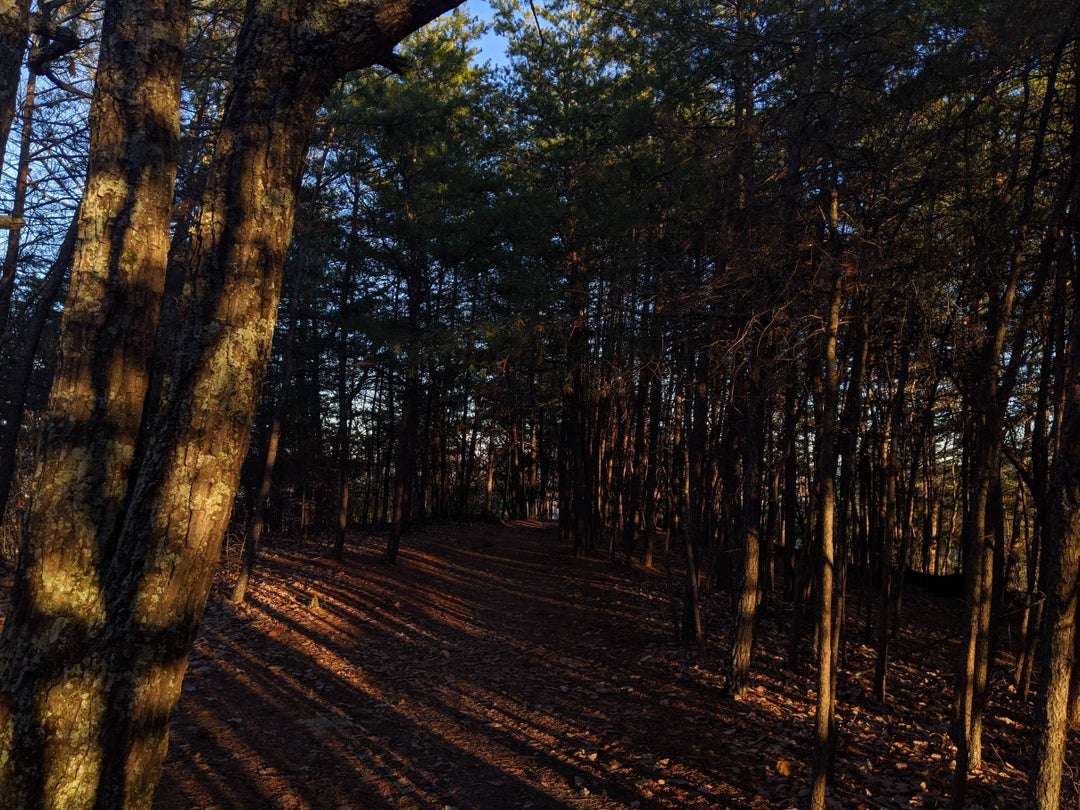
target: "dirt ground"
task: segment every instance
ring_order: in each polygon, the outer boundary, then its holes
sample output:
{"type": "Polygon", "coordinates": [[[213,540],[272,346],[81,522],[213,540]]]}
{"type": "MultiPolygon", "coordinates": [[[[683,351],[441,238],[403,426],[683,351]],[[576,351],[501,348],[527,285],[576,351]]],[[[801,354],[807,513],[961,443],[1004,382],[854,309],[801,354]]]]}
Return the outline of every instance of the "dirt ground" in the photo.
{"type": "MultiPolygon", "coordinates": [[[[155,807],[159,810],[293,810],[575,808],[802,808],[807,804],[814,719],[814,670],[810,637],[802,642],[802,667],[794,673],[785,668],[790,610],[772,596],[763,606],[749,694],[738,702],[723,695],[731,620],[725,597],[712,597],[707,606],[709,645],[704,654],[675,642],[672,618],[681,580],[673,548],[673,572],[614,566],[605,559],[572,557],[550,525],[522,522],[500,525],[434,525],[407,537],[396,565],[379,564],[384,537],[355,537],[342,564],[331,561],[326,546],[278,544],[263,554],[245,606],[224,599],[240,550],[230,546],[195,646],[155,807]]],[[[878,703],[869,692],[875,657],[870,647],[853,642],[841,671],[837,771],[830,801],[835,808],[947,808],[954,749],[947,736],[961,606],[915,589],[905,597],[902,636],[893,643],[887,704],[878,703]]],[[[1023,806],[1033,709],[1009,688],[1010,656],[1004,653],[993,678],[984,729],[984,767],[971,777],[969,810],[1023,806]]],[[[1080,735],[1072,735],[1062,807],[1080,809],[1080,735]]],[[[857,592],[849,597],[850,639],[862,639],[861,607],[857,592]]],[[[6,612],[10,577],[0,578],[0,615],[6,612]]]]}
{"type": "MultiPolygon", "coordinates": [[[[160,810],[410,808],[793,808],[806,806],[814,706],[810,638],[799,673],[783,669],[790,617],[778,603],[764,610],[749,697],[736,702],[723,696],[729,617],[723,598],[710,603],[711,644],[704,656],[673,641],[671,591],[666,574],[570,556],[548,524],[519,523],[501,526],[436,526],[408,537],[396,566],[378,564],[383,538],[358,538],[341,565],[328,560],[325,547],[271,548],[263,557],[246,605],[237,607],[223,599],[226,571],[211,603],[191,663],[156,804],[160,810]]],[[[954,750],[947,735],[956,641],[933,642],[954,633],[960,608],[933,596],[913,594],[906,600],[905,633],[896,643],[887,706],[872,700],[870,686],[871,649],[856,645],[845,666],[840,693],[840,742],[833,806],[847,808],[945,807],[954,750]]],[[[970,808],[1013,808],[1022,804],[1031,709],[1009,693],[1004,669],[997,674],[985,732],[985,766],[972,780],[970,808]]],[[[1075,784],[1079,762],[1074,738],[1065,806],[1080,807],[1075,784]]]]}

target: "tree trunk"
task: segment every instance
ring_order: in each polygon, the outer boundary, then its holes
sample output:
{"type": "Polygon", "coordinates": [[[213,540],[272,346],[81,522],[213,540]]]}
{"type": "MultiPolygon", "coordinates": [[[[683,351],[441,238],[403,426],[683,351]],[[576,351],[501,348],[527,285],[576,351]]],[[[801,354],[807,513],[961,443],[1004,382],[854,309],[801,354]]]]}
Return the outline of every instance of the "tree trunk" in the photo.
{"type": "MultiPolygon", "coordinates": [[[[29,74],[23,107],[23,120],[18,164],[12,202],[11,217],[17,222],[23,220],[30,170],[30,148],[32,139],[36,78],[33,74],[29,74]]],[[[0,347],[9,337],[9,320],[19,256],[21,228],[13,228],[8,231],[6,251],[0,275],[0,347]]],[[[0,149],[0,159],[4,155],[0,149]]]]}
{"type": "Polygon", "coordinates": [[[837,459],[837,406],[839,398],[839,370],[837,364],[837,346],[843,285],[838,271],[833,283],[825,339],[822,380],[822,407],[815,480],[817,520],[815,524],[818,553],[817,589],[818,607],[818,665],[815,740],[810,807],[814,810],[823,810],[826,806],[826,792],[836,745],[835,686],[839,634],[834,631],[834,626],[839,620],[835,590],[835,573],[837,564],[834,533],[836,501],[834,487],[837,459]]]}
{"type": "Polygon", "coordinates": [[[1048,591],[1044,613],[1043,639],[1039,657],[1038,698],[1035,702],[1035,744],[1029,787],[1032,805],[1039,810],[1055,810],[1059,806],[1069,709],[1070,684],[1075,665],[1078,589],[1080,578],[1080,341],[1080,326],[1074,321],[1073,336],[1068,349],[1071,373],[1062,433],[1061,449],[1053,462],[1053,481],[1047,518],[1046,554],[1048,591]]]}
{"type": "Polygon", "coordinates": [[[246,592],[254,567],[265,526],[267,504],[273,485],[282,425],[284,419],[289,390],[293,374],[293,347],[297,324],[296,315],[300,284],[295,284],[289,307],[289,319],[284,348],[284,368],[280,388],[275,399],[258,492],[255,499],[253,511],[243,545],[240,570],[230,596],[232,601],[239,603],[245,600],[246,592]]]}
{"type": "Polygon", "coordinates": [[[968,513],[965,519],[965,594],[968,612],[959,670],[952,736],[958,748],[956,771],[954,778],[954,806],[962,806],[967,773],[981,765],[982,716],[988,682],[990,642],[990,627],[994,566],[994,534],[988,522],[989,504],[1000,444],[1000,428],[990,414],[982,413],[976,418],[982,423],[976,426],[972,464],[975,481],[968,513]]]}
{"type": "Polygon", "coordinates": [[[898,572],[903,570],[906,555],[903,549],[902,533],[901,482],[901,435],[905,412],[904,406],[910,362],[910,353],[902,347],[898,364],[897,377],[887,420],[883,447],[881,500],[880,509],[878,573],[881,581],[879,597],[877,658],[875,668],[874,691],[876,699],[883,703],[888,699],[887,682],[892,631],[897,612],[898,598],[900,589],[898,572]]]}
{"type": "MultiPolygon", "coordinates": [[[[348,255],[339,280],[338,301],[337,389],[338,409],[337,444],[338,457],[337,472],[337,509],[333,555],[334,560],[342,560],[348,524],[351,465],[351,437],[352,401],[349,386],[349,340],[348,319],[353,290],[353,275],[358,259],[356,246],[360,238],[360,189],[354,186],[350,221],[351,227],[348,255]]],[[[358,186],[358,182],[354,178],[353,183],[358,186]]]]}
{"type": "Polygon", "coordinates": [[[765,398],[762,389],[760,365],[765,361],[759,357],[751,357],[749,361],[748,379],[744,384],[749,387],[748,397],[734,409],[742,411],[739,425],[731,429],[739,430],[738,444],[741,448],[742,468],[741,502],[738,508],[737,526],[738,560],[738,590],[735,596],[736,610],[728,675],[724,693],[734,697],[742,697],[748,688],[756,619],[761,590],[759,581],[761,526],[761,466],[765,435],[765,398]]]}
{"type": "MultiPolygon", "coordinates": [[[[1077,675],[1077,656],[1080,651],[1080,636],[1075,625],[1080,618],[1080,431],[1080,310],[1078,267],[1073,252],[1080,216],[1073,204],[1057,253],[1058,274],[1072,283],[1072,320],[1059,376],[1063,397],[1058,440],[1050,471],[1050,485],[1047,489],[1043,544],[1045,564],[1044,579],[1046,595],[1039,657],[1038,698],[1035,702],[1034,745],[1029,785],[1030,804],[1038,810],[1058,810],[1068,727],[1080,712],[1080,690],[1077,675]]],[[[1075,174],[1080,156],[1080,98],[1073,99],[1070,161],[1075,174]]],[[[1080,72],[1075,59],[1080,58],[1080,44],[1073,44],[1074,81],[1080,72]]],[[[1063,281],[1054,286],[1065,299],[1063,281]]],[[[1063,325],[1058,345],[1066,344],[1063,325]]]]}
{"type": "Polygon", "coordinates": [[[79,211],[73,273],[60,340],[61,357],[50,399],[32,502],[14,592],[15,606],[0,640],[0,792],[9,807],[81,808],[93,806],[111,768],[110,751],[102,745],[110,695],[119,678],[101,654],[115,639],[119,606],[109,589],[108,570],[114,564],[150,370],[146,347],[153,344],[167,260],[169,218],[177,151],[180,72],[188,12],[187,0],[120,1],[106,8],[96,89],[91,109],[90,161],[83,205],[79,211]]]}
{"type": "Polygon", "coordinates": [[[710,530],[707,519],[706,447],[708,434],[708,387],[704,377],[707,366],[707,349],[701,349],[695,367],[695,378],[691,383],[688,438],[684,454],[685,467],[683,492],[685,512],[684,519],[687,569],[687,586],[684,602],[684,640],[694,643],[702,649],[705,643],[698,582],[698,568],[701,564],[701,552],[708,544],[710,530]]]}
{"type": "Polygon", "coordinates": [[[15,114],[17,96],[29,32],[29,16],[30,0],[15,0],[0,7],[0,156],[5,155],[8,140],[15,114]]]}
{"type": "Polygon", "coordinates": [[[0,525],[2,523],[16,468],[18,444],[31,380],[42,334],[52,312],[53,306],[71,269],[75,246],[77,214],[69,227],[55,259],[47,272],[40,294],[22,332],[20,343],[4,375],[10,398],[2,415],[3,431],[0,435],[0,525]]]}
{"type": "Polygon", "coordinates": [[[387,1],[376,4],[250,2],[239,42],[236,81],[208,184],[190,269],[184,326],[155,425],[139,439],[148,359],[164,276],[175,157],[180,63],[188,10],[186,2],[118,2],[108,4],[92,119],[92,154],[73,280],[63,324],[63,356],[51,399],[39,476],[15,589],[15,608],[6,622],[0,647],[0,794],[9,808],[149,808],[164,757],[169,723],[217,562],[267,361],[304,156],[316,112],[333,80],[384,55],[394,43],[454,3],[387,1]],[[140,444],[137,476],[131,468],[140,444]]]}
{"type": "Polygon", "coordinates": [[[682,640],[694,643],[700,651],[704,651],[705,639],[698,584],[698,564],[694,547],[700,545],[699,539],[700,531],[698,502],[701,497],[695,497],[692,487],[692,470],[696,461],[691,458],[693,454],[692,446],[684,443],[682,447],[683,463],[681,486],[683,506],[685,510],[684,525],[686,591],[684,601],[682,640]]]}
{"type": "Polygon", "coordinates": [[[645,541],[642,565],[650,569],[653,565],[657,527],[657,516],[659,500],[659,483],[658,472],[662,463],[660,448],[660,418],[662,402],[662,383],[659,366],[660,360],[658,355],[651,365],[650,376],[648,445],[648,465],[643,497],[645,501],[643,518],[645,541]]]}
{"type": "Polygon", "coordinates": [[[634,435],[632,449],[630,453],[630,467],[624,514],[625,562],[629,567],[637,553],[640,538],[645,526],[642,492],[644,487],[644,480],[649,463],[646,441],[646,415],[650,372],[647,364],[644,360],[639,367],[637,385],[632,412],[630,416],[634,423],[634,435]]]}
{"type": "Polygon", "coordinates": [[[395,562],[400,546],[401,537],[407,530],[412,517],[412,502],[416,469],[416,448],[419,419],[419,403],[420,389],[417,369],[410,363],[406,376],[401,412],[401,427],[394,478],[391,526],[387,546],[382,557],[383,561],[391,564],[395,562]]]}
{"type": "Polygon", "coordinates": [[[348,385],[348,359],[344,320],[341,328],[343,333],[339,339],[337,392],[339,405],[337,436],[337,502],[333,559],[342,560],[348,526],[350,485],[351,437],[350,426],[352,410],[348,385]]]}

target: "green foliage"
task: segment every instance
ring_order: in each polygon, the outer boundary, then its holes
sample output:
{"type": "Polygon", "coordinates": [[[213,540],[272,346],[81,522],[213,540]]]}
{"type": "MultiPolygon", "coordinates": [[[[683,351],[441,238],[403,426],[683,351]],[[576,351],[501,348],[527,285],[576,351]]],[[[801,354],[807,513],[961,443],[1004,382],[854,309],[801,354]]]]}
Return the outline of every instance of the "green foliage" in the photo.
{"type": "MultiPolygon", "coordinates": [[[[321,368],[329,368],[334,336],[346,332],[358,363],[359,432],[371,435],[393,421],[408,369],[419,373],[429,399],[426,426],[453,410],[460,429],[496,437],[492,452],[510,454],[503,441],[515,419],[539,427],[566,419],[564,396],[581,385],[585,443],[594,449],[629,426],[639,372],[654,368],[663,386],[660,440],[670,453],[676,438],[673,399],[705,374],[707,439],[717,457],[732,423],[730,393],[753,368],[764,397],[805,396],[823,417],[812,390],[820,375],[821,319],[836,276],[843,284],[840,354],[855,345],[854,324],[869,323],[868,433],[855,445],[873,448],[889,425],[897,368],[910,361],[910,410],[939,408],[928,435],[909,432],[905,442],[931,441],[947,457],[964,441],[963,389],[986,368],[991,314],[1004,314],[1004,343],[998,361],[1029,357],[1041,338],[1026,331],[1053,320],[1042,289],[1055,272],[1048,233],[1059,225],[1071,156],[1070,11],[1055,4],[1027,3],[1022,12],[1038,23],[1017,27],[1013,5],[999,2],[712,3],[680,0],[587,4],[564,0],[541,4],[500,0],[492,29],[509,39],[505,64],[478,66],[475,45],[483,26],[459,13],[449,16],[402,44],[403,76],[379,68],[350,77],[328,102],[313,163],[326,165],[306,266],[313,331],[322,335],[321,368]]],[[[1035,410],[1006,396],[1011,435],[1021,437],[1035,410]]],[[[1031,400],[1034,370],[1016,372],[1031,400]]],[[[961,499],[951,483],[940,497],[961,499]]]]}

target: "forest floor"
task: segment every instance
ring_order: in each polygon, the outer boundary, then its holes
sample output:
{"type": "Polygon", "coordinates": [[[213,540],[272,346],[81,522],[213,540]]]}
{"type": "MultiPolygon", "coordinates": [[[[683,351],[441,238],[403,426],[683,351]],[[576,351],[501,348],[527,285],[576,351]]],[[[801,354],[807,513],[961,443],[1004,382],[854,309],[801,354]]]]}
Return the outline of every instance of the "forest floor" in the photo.
{"type": "MultiPolygon", "coordinates": [[[[651,571],[568,554],[551,525],[520,522],[502,525],[431,525],[405,539],[397,565],[379,564],[384,537],[355,538],[342,563],[332,562],[325,546],[271,547],[262,556],[245,606],[226,601],[227,563],[211,598],[189,669],[155,806],[159,810],[342,810],[346,808],[582,808],[800,808],[807,804],[814,721],[814,666],[808,637],[797,673],[784,669],[790,613],[776,598],[763,609],[749,694],[738,701],[723,696],[730,617],[725,597],[709,603],[710,645],[703,655],[674,641],[672,599],[679,591],[661,566],[651,571]]],[[[838,808],[945,808],[954,749],[947,736],[961,606],[915,590],[905,600],[902,636],[893,645],[889,701],[882,705],[871,697],[872,649],[854,644],[842,671],[838,712],[841,734],[831,805],[838,808]]],[[[984,766],[971,780],[969,808],[1013,808],[1023,805],[1032,708],[1011,693],[1004,656],[993,683],[984,736],[984,766]]],[[[1080,739],[1073,735],[1064,807],[1079,807],[1080,739]]]]}
{"type": "MultiPolygon", "coordinates": [[[[804,643],[802,668],[794,674],[784,668],[790,612],[776,602],[763,611],[749,695],[738,701],[723,696],[729,617],[725,598],[710,603],[711,642],[704,655],[673,641],[671,587],[663,565],[653,572],[570,555],[550,525],[520,522],[498,526],[432,525],[406,538],[396,566],[378,563],[384,537],[358,538],[340,565],[329,560],[326,547],[271,548],[263,555],[246,605],[236,606],[224,599],[226,570],[209,606],[191,663],[155,807],[161,810],[403,808],[791,808],[807,805],[813,732],[814,678],[810,638],[804,643]]],[[[872,649],[855,645],[843,669],[839,713],[841,736],[832,806],[846,808],[946,807],[954,750],[947,733],[961,606],[915,590],[906,600],[902,636],[895,642],[888,703],[880,704],[871,696],[872,649]]],[[[1012,808],[1022,806],[1032,710],[1010,691],[1004,662],[995,676],[986,722],[984,767],[971,779],[969,808],[1012,808]]],[[[1080,741],[1073,738],[1065,807],[1076,807],[1080,741]]]]}

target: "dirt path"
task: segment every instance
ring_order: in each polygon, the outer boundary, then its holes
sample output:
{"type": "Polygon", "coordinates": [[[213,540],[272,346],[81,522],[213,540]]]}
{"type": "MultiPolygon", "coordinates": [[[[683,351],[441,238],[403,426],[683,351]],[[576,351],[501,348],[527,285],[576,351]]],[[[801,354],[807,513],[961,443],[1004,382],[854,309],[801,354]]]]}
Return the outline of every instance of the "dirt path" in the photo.
{"type": "MultiPolygon", "coordinates": [[[[785,639],[769,616],[763,621],[751,697],[737,703],[723,697],[723,641],[703,659],[673,643],[664,576],[567,555],[548,526],[520,523],[509,527],[432,527],[410,538],[396,566],[378,565],[379,540],[367,540],[338,567],[313,551],[277,551],[265,557],[248,605],[238,609],[215,597],[207,614],[191,665],[156,806],[159,810],[401,808],[783,808],[805,805],[813,713],[812,669],[792,676],[780,667],[785,639]]],[[[945,736],[952,666],[948,645],[937,645],[932,659],[894,666],[892,708],[867,706],[861,680],[845,686],[836,807],[944,807],[951,749],[945,736]]],[[[1024,728],[1012,720],[988,723],[989,767],[972,789],[978,807],[1011,807],[1022,796],[1024,728]]],[[[941,609],[931,605],[920,635],[904,640],[910,647],[949,628],[941,609]]],[[[713,617],[723,631],[727,617],[713,617]]]]}

